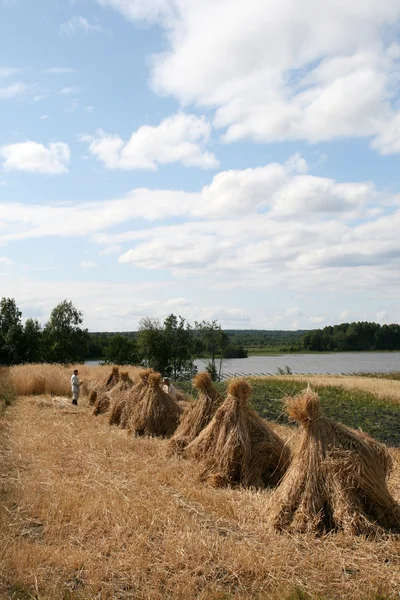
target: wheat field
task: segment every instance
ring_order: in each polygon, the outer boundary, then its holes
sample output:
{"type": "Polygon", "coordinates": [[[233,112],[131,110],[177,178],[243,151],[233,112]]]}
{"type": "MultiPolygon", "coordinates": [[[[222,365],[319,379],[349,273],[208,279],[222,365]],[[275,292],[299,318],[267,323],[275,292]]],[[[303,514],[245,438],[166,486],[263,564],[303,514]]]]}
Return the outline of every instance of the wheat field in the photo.
{"type": "MultiPolygon", "coordinates": [[[[393,600],[400,597],[400,536],[386,536],[375,539],[334,534],[323,537],[277,534],[266,526],[270,491],[258,492],[240,489],[215,489],[199,482],[199,466],[195,463],[166,456],[167,440],[131,437],[122,430],[108,425],[106,415],[94,418],[84,400],[75,408],[68,399],[43,394],[19,398],[0,421],[0,598],[17,600],[173,599],[226,600],[231,599],[314,600],[393,600]]],[[[400,449],[391,449],[396,466],[390,482],[391,492],[400,501],[400,449]]],[[[293,439],[293,428],[274,426],[287,439],[293,439]]]]}
{"type": "MultiPolygon", "coordinates": [[[[348,390],[360,390],[372,394],[378,398],[387,400],[388,399],[396,401],[400,403],[400,381],[379,378],[369,377],[341,375],[286,375],[280,376],[278,375],[273,377],[276,380],[289,381],[291,380],[304,382],[305,386],[309,383],[312,385],[329,386],[337,386],[342,387],[348,390]]],[[[253,377],[251,379],[257,380],[263,378],[253,377]]]]}

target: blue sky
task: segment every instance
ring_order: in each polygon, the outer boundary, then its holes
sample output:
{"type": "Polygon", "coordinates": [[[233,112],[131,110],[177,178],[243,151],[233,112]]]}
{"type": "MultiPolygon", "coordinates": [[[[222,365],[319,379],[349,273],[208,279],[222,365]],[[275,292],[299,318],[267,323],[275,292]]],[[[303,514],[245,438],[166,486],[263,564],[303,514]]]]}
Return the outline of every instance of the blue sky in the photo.
{"type": "Polygon", "coordinates": [[[193,320],[216,319],[226,328],[311,328],[352,320],[399,322],[400,130],[400,0],[357,0],[347,7],[342,1],[285,0],[67,0],[0,0],[0,295],[14,297],[24,314],[45,321],[54,305],[68,297],[85,313],[85,325],[91,330],[134,330],[143,316],[164,317],[173,312],[193,320]]]}

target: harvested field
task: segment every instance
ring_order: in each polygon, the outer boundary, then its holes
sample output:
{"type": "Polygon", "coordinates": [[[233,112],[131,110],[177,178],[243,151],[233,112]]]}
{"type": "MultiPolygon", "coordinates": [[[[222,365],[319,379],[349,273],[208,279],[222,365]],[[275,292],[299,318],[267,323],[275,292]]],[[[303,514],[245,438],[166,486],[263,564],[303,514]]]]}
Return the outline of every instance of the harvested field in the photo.
{"type": "MultiPolygon", "coordinates": [[[[125,430],[109,427],[107,415],[93,419],[89,405],[62,409],[21,397],[7,412],[0,424],[0,599],[79,600],[111,599],[244,600],[396,600],[400,589],[400,536],[385,536],[370,540],[341,533],[318,537],[305,534],[296,536],[276,533],[267,524],[270,491],[255,492],[241,489],[214,489],[198,482],[199,465],[166,456],[167,439],[127,437],[125,430]]],[[[391,449],[394,471],[389,481],[389,488],[396,499],[400,500],[400,449],[391,449]]],[[[272,426],[283,437],[290,438],[294,429],[282,426],[272,426]]]]}

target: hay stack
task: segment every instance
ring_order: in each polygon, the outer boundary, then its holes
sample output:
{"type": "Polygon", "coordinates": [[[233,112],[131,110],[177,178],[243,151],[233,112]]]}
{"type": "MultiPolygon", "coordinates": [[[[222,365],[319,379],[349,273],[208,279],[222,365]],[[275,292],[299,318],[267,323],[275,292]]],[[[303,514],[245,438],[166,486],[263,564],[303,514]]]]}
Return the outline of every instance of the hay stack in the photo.
{"type": "Polygon", "coordinates": [[[95,391],[98,393],[104,393],[108,392],[119,382],[120,378],[119,368],[115,366],[112,369],[110,374],[110,372],[106,375],[102,372],[89,382],[88,386],[89,394],[91,391],[95,391]]]}
{"type": "Polygon", "coordinates": [[[111,404],[111,398],[109,394],[104,392],[102,393],[96,394],[96,399],[94,403],[94,407],[93,414],[95,416],[106,413],[109,409],[111,404]]]}
{"type": "Polygon", "coordinates": [[[251,386],[245,379],[232,379],[228,388],[228,396],[218,409],[208,425],[186,449],[186,455],[204,462],[203,476],[216,486],[238,484],[260,488],[278,483],[287,469],[290,458],[289,450],[283,441],[257,413],[249,407],[248,403],[251,393],[251,386]]]}
{"type": "Polygon", "coordinates": [[[383,529],[400,531],[400,508],[389,493],[386,483],[391,466],[391,460],[386,448],[367,435],[331,421],[323,415],[318,395],[309,388],[302,394],[286,401],[289,416],[299,422],[302,428],[302,436],[293,460],[280,486],[271,499],[270,523],[277,529],[289,529],[295,532],[341,530],[353,534],[371,534],[383,529]]]}
{"type": "MultiPolygon", "coordinates": [[[[149,375],[156,372],[153,369],[149,368],[140,371],[138,375],[138,380],[135,385],[132,380],[128,380],[133,383],[130,385],[126,379],[124,383],[124,388],[119,390],[121,392],[117,395],[113,395],[113,399],[109,421],[109,425],[118,425],[125,429],[128,425],[129,418],[133,405],[140,400],[144,391],[147,388],[149,375]]],[[[121,387],[124,382],[121,382],[121,387]]]]}
{"type": "Polygon", "coordinates": [[[92,390],[89,395],[89,405],[94,405],[96,403],[97,397],[97,392],[98,391],[92,390]]]}
{"type": "Polygon", "coordinates": [[[193,387],[198,390],[199,394],[198,399],[194,404],[189,404],[185,410],[182,416],[178,427],[168,444],[168,455],[181,454],[184,450],[200,433],[208,424],[211,420],[216,410],[221,402],[221,398],[214,386],[209,372],[201,372],[193,379],[193,387]]]}
{"type": "Polygon", "coordinates": [[[113,395],[115,395],[121,392],[123,392],[130,389],[134,386],[134,382],[133,381],[130,377],[128,372],[121,372],[116,383],[111,389],[113,395]]]}
{"type": "Polygon", "coordinates": [[[161,389],[161,375],[155,372],[148,374],[148,384],[144,383],[144,389],[141,395],[140,399],[136,400],[130,407],[129,421],[128,430],[137,435],[159,436],[166,437],[171,436],[177,427],[182,410],[178,403],[161,389]]]}

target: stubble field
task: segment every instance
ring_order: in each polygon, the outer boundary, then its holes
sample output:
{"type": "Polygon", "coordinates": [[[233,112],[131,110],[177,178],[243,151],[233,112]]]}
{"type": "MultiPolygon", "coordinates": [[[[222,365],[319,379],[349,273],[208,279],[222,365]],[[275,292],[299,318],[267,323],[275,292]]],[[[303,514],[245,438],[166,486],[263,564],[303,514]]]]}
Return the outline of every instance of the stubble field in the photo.
{"type": "MultiPolygon", "coordinates": [[[[245,599],[300,600],[305,599],[392,600],[400,598],[400,536],[388,535],[373,539],[335,534],[320,537],[274,533],[266,523],[271,492],[236,489],[215,489],[198,481],[199,465],[185,460],[166,458],[166,439],[133,438],[118,428],[109,427],[106,415],[94,418],[84,401],[76,408],[59,398],[60,390],[20,397],[7,409],[0,422],[0,599],[74,600],[111,599],[245,599]]],[[[395,466],[389,487],[396,499],[400,501],[400,448],[391,448],[395,466]]],[[[296,432],[293,427],[276,424],[275,428],[291,443],[296,432]]],[[[30,390],[26,379],[25,392],[30,390]]]]}

